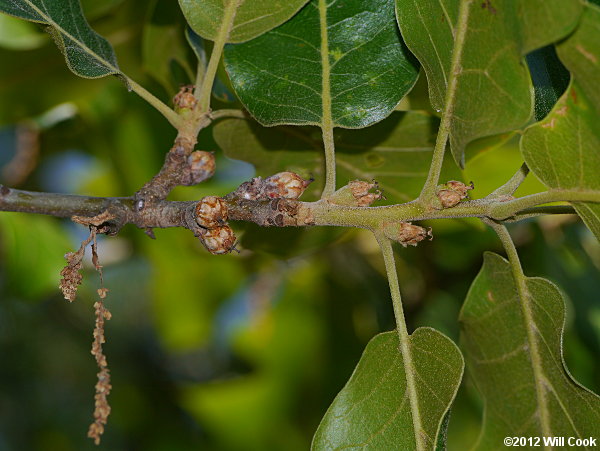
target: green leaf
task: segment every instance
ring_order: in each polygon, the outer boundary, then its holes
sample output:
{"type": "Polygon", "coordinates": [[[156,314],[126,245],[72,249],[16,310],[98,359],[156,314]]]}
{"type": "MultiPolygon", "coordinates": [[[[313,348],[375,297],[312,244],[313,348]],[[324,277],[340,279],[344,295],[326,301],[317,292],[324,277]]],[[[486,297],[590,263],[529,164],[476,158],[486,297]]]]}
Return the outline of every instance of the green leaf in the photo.
{"type": "Polygon", "coordinates": [[[243,44],[225,46],[225,64],[236,93],[248,110],[261,124],[269,126],[282,124],[319,125],[327,129],[331,127],[356,128],[365,127],[388,116],[414,84],[418,75],[417,65],[400,38],[394,18],[393,0],[349,0],[342,2],[313,0],[288,22],[256,39],[243,44]]]}
{"type": "Polygon", "coordinates": [[[190,62],[188,48],[184,33],[184,23],[181,23],[180,15],[176,5],[170,0],[159,0],[154,2],[149,19],[144,27],[142,46],[144,69],[164,87],[168,94],[172,95],[177,92],[181,84],[189,84],[195,77],[190,62]],[[179,80],[174,77],[172,67],[173,63],[182,67],[186,75],[185,80],[179,80]]]}
{"type": "Polygon", "coordinates": [[[38,299],[49,294],[57,294],[60,278],[60,272],[66,263],[63,256],[73,245],[70,241],[67,233],[55,219],[44,216],[1,212],[0,217],[0,236],[2,240],[0,251],[3,261],[11,262],[4,267],[6,281],[3,289],[10,293],[23,296],[28,299],[38,299]]]}
{"type": "Polygon", "coordinates": [[[400,352],[397,332],[388,332],[377,335],[368,344],[359,363],[347,384],[337,396],[325,415],[313,439],[312,450],[336,449],[410,450],[416,447],[411,405],[406,385],[406,371],[411,370],[415,376],[418,404],[422,425],[421,433],[429,449],[435,449],[445,415],[453,400],[462,378],[464,364],[461,353],[451,340],[433,328],[418,328],[409,338],[410,347],[414,366],[409,369],[404,368],[400,352]]]}
{"type": "Polygon", "coordinates": [[[596,111],[600,116],[600,89],[598,89],[598,80],[600,76],[600,7],[588,4],[586,10],[582,16],[580,25],[575,32],[569,38],[558,45],[557,50],[558,56],[567,68],[572,74],[596,111]]]}
{"type": "MultiPolygon", "coordinates": [[[[521,151],[532,172],[545,184],[551,188],[583,189],[600,190],[600,130],[597,125],[600,120],[600,92],[597,81],[600,77],[600,8],[591,5],[586,8],[579,26],[575,33],[557,47],[559,56],[566,66],[572,72],[574,80],[569,89],[561,98],[546,120],[527,129],[521,140],[521,151]]],[[[576,210],[598,239],[600,239],[600,203],[579,203],[574,205],[576,210]]]]}
{"type": "Polygon", "coordinates": [[[600,436],[600,398],[577,383],[571,376],[565,366],[562,354],[562,337],[565,319],[565,302],[558,288],[543,278],[523,278],[527,296],[521,297],[509,262],[494,253],[486,253],[483,267],[470,289],[460,316],[463,328],[462,342],[470,372],[485,401],[484,422],[477,450],[501,449],[504,436],[539,437],[543,436],[596,437],[600,436]]]}
{"type": "MultiPolygon", "coordinates": [[[[531,171],[549,188],[560,189],[579,189],[598,190],[598,197],[600,201],[600,130],[597,125],[600,117],[577,82],[573,82],[569,89],[561,98],[553,110],[544,121],[528,128],[521,139],[521,152],[531,171]]],[[[575,209],[599,240],[600,238],[600,203],[574,203],[575,209]]]]}
{"type": "Polygon", "coordinates": [[[434,108],[450,116],[449,126],[451,150],[457,163],[462,167],[464,163],[464,148],[471,141],[477,138],[505,132],[525,125],[531,117],[533,103],[531,81],[522,57],[530,51],[564,37],[576,26],[582,7],[580,0],[521,0],[516,6],[514,0],[448,0],[424,2],[413,0],[396,0],[397,18],[405,41],[424,67],[430,87],[430,98],[434,108]]]}
{"type": "MultiPolygon", "coordinates": [[[[234,23],[227,42],[236,43],[244,42],[254,38],[274,28],[290,19],[309,0],[244,0],[240,6],[236,8],[234,23]]],[[[205,39],[214,41],[219,33],[225,14],[225,10],[236,0],[179,0],[180,6],[188,22],[194,31],[205,39]]]]}
{"type": "Polygon", "coordinates": [[[47,30],[53,37],[56,43],[64,55],[68,66],[73,73],[85,78],[98,78],[113,74],[123,76],[118,66],[113,48],[108,41],[92,30],[82,13],[81,6],[78,0],[55,0],[47,2],[43,0],[0,0],[0,11],[25,20],[45,25],[47,30]]]}
{"type": "MultiPolygon", "coordinates": [[[[419,194],[429,166],[438,122],[436,118],[422,112],[396,112],[387,119],[364,130],[337,130],[335,134],[337,153],[338,179],[343,185],[354,179],[377,180],[389,202],[409,201],[419,194]]],[[[256,166],[257,175],[266,176],[285,170],[294,171],[307,178],[312,176],[321,182],[323,170],[323,156],[320,130],[312,127],[297,127],[283,126],[272,128],[264,128],[252,121],[240,119],[225,119],[216,125],[213,132],[215,140],[228,157],[249,162],[256,166]]],[[[448,164],[443,177],[450,179],[460,178],[460,174],[453,164],[448,164]]],[[[309,194],[320,193],[321,186],[309,187],[309,194]]]]}

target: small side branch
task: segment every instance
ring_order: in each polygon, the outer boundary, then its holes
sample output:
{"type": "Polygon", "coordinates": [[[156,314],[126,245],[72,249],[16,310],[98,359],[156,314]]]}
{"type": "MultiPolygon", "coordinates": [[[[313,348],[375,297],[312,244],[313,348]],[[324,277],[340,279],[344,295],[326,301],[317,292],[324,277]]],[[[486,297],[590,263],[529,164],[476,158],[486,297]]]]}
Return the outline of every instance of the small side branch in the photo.
{"type": "Polygon", "coordinates": [[[165,199],[176,186],[190,186],[201,182],[211,177],[215,170],[215,159],[211,153],[200,151],[192,152],[196,141],[185,137],[177,136],[174,145],[166,155],[164,164],[158,173],[135,194],[136,208],[141,211],[148,206],[165,199]]]}

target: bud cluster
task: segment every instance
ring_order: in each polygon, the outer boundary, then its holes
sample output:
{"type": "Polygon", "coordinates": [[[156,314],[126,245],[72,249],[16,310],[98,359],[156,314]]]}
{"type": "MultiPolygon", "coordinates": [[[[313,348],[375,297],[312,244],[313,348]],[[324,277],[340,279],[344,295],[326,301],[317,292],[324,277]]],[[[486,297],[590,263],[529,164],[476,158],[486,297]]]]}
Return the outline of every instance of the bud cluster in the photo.
{"type": "Polygon", "coordinates": [[[437,196],[441,204],[441,208],[450,208],[458,204],[463,199],[468,198],[468,191],[473,189],[474,187],[472,182],[468,185],[458,181],[450,181],[443,185],[438,186],[437,196]]]}
{"type": "Polygon", "coordinates": [[[378,187],[377,182],[368,183],[364,181],[356,180],[350,182],[348,186],[358,206],[363,207],[370,206],[374,201],[382,199],[383,196],[381,190],[377,189],[378,187]],[[373,189],[377,190],[374,192],[369,192],[373,189]]]}
{"type": "Polygon", "coordinates": [[[427,229],[423,227],[415,225],[409,222],[392,222],[384,224],[383,229],[384,234],[387,238],[400,243],[405,247],[408,245],[416,246],[420,242],[429,237],[430,242],[433,238],[431,228],[427,229]]]}
{"type": "Polygon", "coordinates": [[[197,203],[195,209],[195,219],[197,224],[202,228],[200,234],[201,241],[209,252],[216,255],[229,253],[234,249],[236,238],[234,232],[227,223],[228,215],[228,210],[225,202],[222,198],[215,196],[206,196],[197,203]]]}
{"type": "Polygon", "coordinates": [[[279,198],[292,199],[298,199],[313,180],[305,180],[297,174],[293,172],[286,171],[278,173],[264,179],[260,177],[253,178],[252,180],[241,184],[234,193],[235,196],[247,200],[263,200],[279,198]]]}
{"type": "Polygon", "coordinates": [[[378,189],[378,183],[374,181],[373,182],[369,182],[358,180],[353,180],[347,185],[341,188],[328,198],[328,201],[335,204],[342,205],[364,207],[368,207],[374,202],[383,198],[382,192],[378,189]],[[373,193],[370,191],[376,189],[373,193]]]}

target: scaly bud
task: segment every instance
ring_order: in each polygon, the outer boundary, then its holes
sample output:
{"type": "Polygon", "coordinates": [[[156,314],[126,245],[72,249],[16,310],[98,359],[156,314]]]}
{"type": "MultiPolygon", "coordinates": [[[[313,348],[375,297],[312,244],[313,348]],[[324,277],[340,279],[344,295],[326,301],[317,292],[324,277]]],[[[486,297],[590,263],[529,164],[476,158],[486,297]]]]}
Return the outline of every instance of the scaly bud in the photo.
{"type": "Polygon", "coordinates": [[[362,207],[370,206],[374,202],[381,199],[383,197],[381,191],[377,190],[372,193],[368,191],[379,186],[376,182],[371,183],[364,181],[356,180],[352,181],[348,185],[355,200],[356,200],[357,206],[362,207]]]}
{"type": "Polygon", "coordinates": [[[194,151],[189,156],[187,160],[189,167],[189,179],[186,172],[184,183],[187,186],[195,185],[213,176],[215,171],[215,158],[212,153],[204,151],[194,151]]]}
{"type": "Polygon", "coordinates": [[[354,180],[339,189],[326,199],[328,202],[339,205],[365,207],[370,206],[374,201],[382,199],[384,197],[379,189],[374,192],[370,192],[373,188],[377,188],[378,184],[375,182],[365,182],[367,181],[354,180]]]}
{"type": "Polygon", "coordinates": [[[208,229],[204,230],[200,236],[201,240],[208,251],[213,254],[217,255],[230,253],[234,249],[236,238],[234,232],[229,226],[225,225],[225,226],[208,229]]]}
{"type": "Polygon", "coordinates": [[[226,202],[222,198],[215,196],[206,196],[197,203],[195,210],[195,219],[198,225],[204,228],[209,229],[222,226],[226,224],[228,214],[226,202]]]}
{"type": "Polygon", "coordinates": [[[387,238],[401,243],[405,247],[408,245],[416,246],[421,241],[428,237],[433,240],[431,228],[427,229],[410,223],[411,222],[392,222],[384,224],[383,229],[384,234],[387,238]]]}
{"type": "Polygon", "coordinates": [[[192,92],[194,88],[191,84],[186,86],[182,86],[179,92],[174,96],[173,101],[175,107],[175,111],[180,114],[184,112],[194,110],[197,104],[197,100],[192,92]]]}
{"type": "Polygon", "coordinates": [[[269,177],[264,180],[264,195],[269,198],[275,198],[298,199],[313,180],[305,180],[297,174],[292,172],[280,172],[269,177]]]}
{"type": "Polygon", "coordinates": [[[468,196],[467,192],[475,187],[472,182],[468,185],[466,185],[462,182],[456,181],[450,181],[443,185],[438,186],[437,196],[441,204],[441,208],[449,208],[455,206],[468,196]]]}
{"type": "Polygon", "coordinates": [[[443,208],[449,208],[454,206],[461,202],[461,195],[455,191],[449,190],[444,189],[437,192],[437,196],[440,201],[443,208]]]}

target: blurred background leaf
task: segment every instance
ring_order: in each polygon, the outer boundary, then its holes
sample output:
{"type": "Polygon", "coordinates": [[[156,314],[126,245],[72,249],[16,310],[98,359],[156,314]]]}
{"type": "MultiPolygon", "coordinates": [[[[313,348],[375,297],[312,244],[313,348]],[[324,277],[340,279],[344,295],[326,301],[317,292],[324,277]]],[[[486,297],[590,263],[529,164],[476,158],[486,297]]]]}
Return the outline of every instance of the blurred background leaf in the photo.
{"type": "MultiPolygon", "coordinates": [[[[396,203],[410,200],[417,196],[427,175],[439,120],[423,112],[395,112],[387,119],[371,127],[360,130],[335,130],[337,172],[338,186],[342,186],[353,180],[376,180],[384,192],[388,203],[396,203]]],[[[266,176],[285,170],[297,172],[305,178],[316,178],[316,183],[308,188],[306,198],[316,199],[322,190],[324,179],[323,174],[324,168],[321,132],[317,127],[297,127],[283,126],[272,128],[264,128],[252,120],[227,119],[214,126],[214,138],[228,157],[246,161],[254,165],[259,175],[266,176]]],[[[446,180],[461,178],[460,172],[451,165],[447,165],[442,176],[446,180]]]]}
{"type": "MultiPolygon", "coordinates": [[[[222,451],[307,449],[322,416],[350,376],[371,337],[395,327],[385,272],[377,244],[368,232],[333,228],[296,231],[248,230],[251,226],[232,224],[242,241],[242,253],[222,258],[210,256],[190,233],[182,230],[159,230],[155,242],[131,226],[115,238],[102,238],[99,243],[112,319],[108,322],[106,350],[114,387],[109,399],[113,407],[103,444],[106,449],[163,451],[199,449],[222,451]]],[[[85,435],[92,416],[96,366],[90,353],[97,274],[87,266],[78,300],[68,305],[57,288],[64,253],[76,249],[88,231],[67,221],[9,213],[0,213],[0,361],[9,363],[0,365],[0,449],[59,451],[97,449],[85,435]]],[[[39,151],[29,174],[20,184],[21,188],[93,195],[130,195],[157,172],[176,134],[161,116],[112,77],[96,80],[81,79],[70,73],[51,40],[45,37],[38,48],[21,51],[0,48],[0,130],[0,174],[17,153],[15,129],[31,122],[38,129],[39,151]]],[[[600,307],[596,301],[600,286],[600,244],[573,215],[519,223],[512,227],[527,274],[547,276],[568,293],[564,354],[574,377],[592,390],[600,391],[600,307]]],[[[414,249],[397,248],[397,264],[410,329],[429,325],[458,340],[458,312],[486,250],[502,252],[494,235],[474,220],[430,221],[435,238],[414,249]]],[[[172,95],[143,70],[144,29],[152,12],[146,0],[83,1],[83,6],[93,27],[114,46],[121,68],[168,103],[172,95]]],[[[515,139],[477,153],[467,161],[464,180],[476,182],[473,197],[483,197],[514,174],[522,160],[515,139]]],[[[201,149],[216,152],[218,170],[214,178],[200,186],[175,189],[170,199],[189,200],[212,194],[223,195],[254,175],[269,175],[260,167],[226,157],[215,142],[212,127],[200,135],[201,149]]],[[[480,426],[482,402],[468,377],[461,387],[451,413],[448,432],[448,450],[463,451],[475,443],[480,426]]],[[[521,188],[524,194],[544,189],[541,183],[531,176],[521,188]]],[[[383,131],[398,119],[395,113],[379,126],[383,131]]]]}

